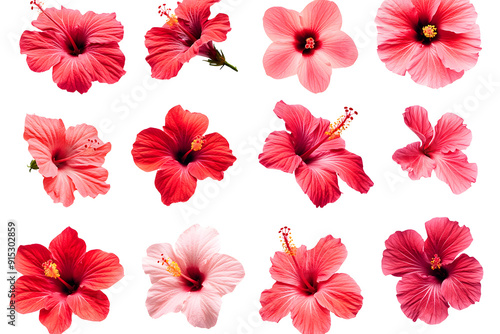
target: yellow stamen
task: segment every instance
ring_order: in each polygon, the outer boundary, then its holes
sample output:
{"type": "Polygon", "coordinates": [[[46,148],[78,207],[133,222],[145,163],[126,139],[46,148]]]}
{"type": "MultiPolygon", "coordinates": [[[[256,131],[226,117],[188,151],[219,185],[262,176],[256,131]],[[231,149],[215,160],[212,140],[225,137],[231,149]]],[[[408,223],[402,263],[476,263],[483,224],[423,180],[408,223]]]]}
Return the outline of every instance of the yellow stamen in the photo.
{"type": "Polygon", "coordinates": [[[197,151],[201,150],[203,145],[205,141],[205,138],[202,136],[198,136],[197,135],[191,144],[191,150],[196,151],[197,151]]]}
{"type": "Polygon", "coordinates": [[[331,140],[340,137],[341,133],[348,128],[350,124],[353,119],[353,115],[358,115],[357,111],[353,111],[353,109],[352,108],[344,107],[345,111],[345,115],[343,115],[336,120],[333,124],[330,124],[329,129],[325,133],[328,137],[329,135],[328,140],[331,140]]]}
{"type": "Polygon", "coordinates": [[[426,25],[428,26],[424,26],[422,29],[424,36],[430,39],[434,38],[437,34],[437,29],[435,25],[426,25]]]}
{"type": "Polygon", "coordinates": [[[439,258],[437,254],[435,254],[433,258],[432,257],[430,264],[431,262],[431,268],[432,270],[441,269],[442,265],[441,263],[441,259],[439,258]]]}
{"type": "Polygon", "coordinates": [[[291,235],[290,228],[286,227],[281,228],[279,232],[280,236],[280,239],[284,252],[292,256],[295,256],[296,254],[297,249],[293,242],[293,239],[291,235]]]}
{"type": "MultiPolygon", "coordinates": [[[[180,277],[181,275],[181,271],[177,263],[173,261],[169,258],[165,258],[162,253],[161,256],[162,256],[161,261],[161,265],[167,266],[166,267],[166,271],[173,275],[175,277],[180,277]]],[[[157,262],[160,263],[160,261],[157,262]]]]}
{"type": "Polygon", "coordinates": [[[167,19],[166,23],[171,26],[173,26],[178,23],[178,20],[176,15],[171,13],[171,9],[165,7],[165,4],[158,6],[158,12],[160,15],[161,16],[165,16],[168,18],[167,19]]]}
{"type": "Polygon", "coordinates": [[[42,264],[42,268],[43,266],[45,276],[56,279],[60,277],[60,274],[56,264],[51,261],[53,260],[48,260],[42,264]]]}

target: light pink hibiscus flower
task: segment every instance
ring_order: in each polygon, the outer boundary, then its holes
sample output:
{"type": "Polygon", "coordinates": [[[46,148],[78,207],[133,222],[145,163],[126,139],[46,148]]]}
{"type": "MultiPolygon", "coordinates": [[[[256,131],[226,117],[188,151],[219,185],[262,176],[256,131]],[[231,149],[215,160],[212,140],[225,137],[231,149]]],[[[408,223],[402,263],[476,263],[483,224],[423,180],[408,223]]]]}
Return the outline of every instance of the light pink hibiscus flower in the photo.
{"type": "Polygon", "coordinates": [[[358,54],[357,49],[352,39],[346,34],[340,30],[342,23],[340,11],[334,2],[325,0],[315,0],[307,5],[301,13],[281,7],[272,7],[265,12],[264,19],[264,30],[273,43],[269,46],[264,56],[263,63],[266,74],[275,79],[280,79],[292,76],[297,74],[300,82],[305,88],[314,93],[324,92],[329,85],[332,68],[341,68],[351,66],[356,61],[358,54]]]}
{"type": "Polygon", "coordinates": [[[210,328],[216,325],[222,301],[221,297],[228,293],[232,292],[244,276],[244,270],[241,264],[235,259],[227,255],[218,253],[220,248],[218,233],[215,229],[194,225],[181,234],[176,243],[175,250],[169,243],[155,244],[147,248],[147,257],[143,259],[143,268],[146,274],[150,275],[152,286],[149,290],[146,302],[146,306],[151,317],[156,318],[171,312],[180,312],[184,313],[189,323],[195,327],[210,328]]]}
{"type": "Polygon", "coordinates": [[[263,320],[277,322],[290,313],[292,318],[293,324],[302,334],[323,334],[329,332],[331,323],[330,312],[341,318],[348,319],[354,318],[362,306],[361,290],[357,284],[348,274],[336,273],[346,258],[347,252],[340,239],[335,239],[330,235],[319,240],[318,244],[311,250],[307,250],[304,245],[297,249],[293,244],[289,228],[285,227],[279,230],[284,252],[276,252],[271,260],[272,264],[270,271],[272,278],[277,281],[271,289],[263,291],[260,300],[262,307],[259,311],[263,320]]]}
{"type": "Polygon", "coordinates": [[[403,115],[405,123],[420,139],[422,143],[416,142],[396,151],[392,157],[394,161],[401,165],[402,169],[408,171],[409,178],[416,181],[422,177],[430,177],[434,169],[438,178],[448,184],[454,194],[459,194],[467,190],[476,181],[477,173],[477,164],[468,162],[467,157],[461,150],[466,149],[470,144],[472,137],[471,131],[463,123],[463,119],[454,114],[448,113],[444,114],[433,129],[428,119],[427,110],[419,106],[414,106],[406,109],[403,115]]]}
{"type": "Polygon", "coordinates": [[[75,198],[73,193],[76,189],[84,197],[89,196],[94,198],[99,194],[106,194],[111,186],[105,183],[108,176],[107,170],[101,167],[104,162],[106,154],[111,150],[111,144],[102,142],[98,137],[97,130],[93,126],[82,124],[66,129],[62,120],[52,119],[31,115],[26,115],[24,138],[29,144],[28,149],[34,159],[29,166],[30,170],[37,169],[44,177],[43,184],[45,190],[55,203],[61,203],[66,207],[71,205],[75,198]]]}
{"type": "Polygon", "coordinates": [[[419,319],[429,324],[439,324],[447,318],[449,305],[460,311],[480,300],[481,294],[481,286],[480,282],[483,276],[483,268],[476,259],[465,254],[458,255],[468,247],[473,240],[468,227],[459,227],[458,222],[451,221],[447,218],[435,218],[426,222],[427,240],[423,240],[421,236],[414,230],[399,231],[391,235],[385,242],[386,249],[383,253],[382,268],[384,274],[403,278],[397,283],[397,298],[405,315],[414,321],[419,319]]]}
{"type": "Polygon", "coordinates": [[[71,325],[73,313],[82,319],[93,321],[101,321],[105,319],[109,312],[110,303],[107,297],[101,290],[110,288],[124,276],[124,271],[116,255],[104,252],[98,249],[87,251],[85,241],[79,238],[76,231],[69,227],[51,241],[48,250],[45,246],[38,244],[20,246],[15,257],[15,267],[23,275],[15,282],[15,295],[12,299],[15,303],[16,311],[22,314],[40,311],[39,317],[40,321],[48,330],[50,334],[59,334],[67,330],[71,325]]]}
{"type": "Polygon", "coordinates": [[[352,188],[362,193],[367,193],[373,183],[369,177],[365,174],[361,157],[345,150],[345,142],[340,136],[341,132],[346,129],[356,112],[349,108],[345,107],[345,115],[341,116],[333,125],[328,120],[315,118],[306,108],[300,105],[288,105],[281,101],[276,104],[274,111],[277,116],[285,121],[286,129],[290,132],[282,131],[273,131],[266,140],[263,151],[259,156],[259,162],[267,168],[277,169],[289,173],[295,173],[296,181],[317,207],[323,207],[327,204],[335,202],[341,195],[338,183],[338,175],[352,188]]]}
{"type": "Polygon", "coordinates": [[[115,18],[117,14],[97,14],[91,11],[83,15],[77,10],[67,9],[63,7],[59,10],[53,8],[43,9],[39,0],[31,1],[32,7],[36,6],[42,12],[37,19],[31,24],[42,31],[25,31],[22,35],[20,41],[21,54],[27,54],[27,62],[31,70],[38,72],[44,72],[53,67],[53,81],[62,89],[72,92],[86,93],[94,81],[111,84],[117,82],[125,73],[124,69],[125,57],[119,48],[118,44],[123,38],[123,26],[115,18]]]}
{"type": "Polygon", "coordinates": [[[472,4],[467,0],[385,0],[379,9],[376,18],[378,33],[378,54],[388,69],[397,74],[404,75],[407,71],[415,82],[433,88],[443,87],[462,77],[465,71],[474,67],[478,59],[481,41],[479,27],[476,23],[477,14],[472,4]]]}
{"type": "Polygon", "coordinates": [[[171,14],[171,10],[166,8],[165,5],[159,6],[159,16],[166,16],[167,22],[161,27],[154,27],[148,31],[145,37],[145,42],[149,55],[145,58],[152,70],[152,77],[159,79],[169,79],[176,76],[184,63],[198,55],[208,58],[207,62],[213,66],[227,66],[236,71],[236,67],[227,62],[223,53],[219,51],[213,46],[213,42],[222,42],[226,40],[227,33],[231,30],[229,18],[226,14],[220,13],[210,20],[210,7],[221,0],[183,0],[175,10],[175,14],[171,14]]]}

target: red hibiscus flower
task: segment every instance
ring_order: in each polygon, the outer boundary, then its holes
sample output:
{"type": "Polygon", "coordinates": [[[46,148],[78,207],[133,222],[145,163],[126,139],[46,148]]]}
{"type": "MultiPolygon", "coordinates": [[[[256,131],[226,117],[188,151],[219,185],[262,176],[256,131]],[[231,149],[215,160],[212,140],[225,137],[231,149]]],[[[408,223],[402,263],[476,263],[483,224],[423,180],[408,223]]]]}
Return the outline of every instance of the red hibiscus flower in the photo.
{"type": "Polygon", "coordinates": [[[393,160],[400,164],[403,170],[409,171],[408,176],[413,180],[417,180],[423,177],[430,177],[433,169],[435,170],[437,177],[449,185],[453,193],[459,194],[471,187],[471,183],[476,182],[477,172],[477,164],[468,162],[467,157],[461,150],[466,149],[470,144],[472,137],[471,131],[463,123],[463,119],[454,114],[448,113],[442,116],[433,130],[428,118],[427,110],[419,106],[408,107],[403,115],[406,124],[420,139],[422,143],[416,142],[396,151],[393,156],[393,160]]]}
{"type": "Polygon", "coordinates": [[[15,283],[16,295],[13,300],[16,306],[16,311],[22,314],[40,311],[39,319],[51,334],[60,334],[70,327],[73,313],[84,320],[99,321],[104,320],[109,312],[110,303],[106,295],[100,290],[109,288],[124,276],[124,272],[117,256],[97,249],[86,252],[85,240],[79,239],[76,231],[68,227],[51,242],[48,249],[42,245],[38,244],[19,246],[15,260],[15,267],[22,275],[15,283]]]}
{"type": "Polygon", "coordinates": [[[341,68],[351,66],[356,61],[358,54],[357,49],[352,39],[346,34],[340,30],[342,23],[340,11],[334,2],[325,0],[315,0],[307,5],[301,13],[281,7],[273,7],[267,10],[264,16],[264,28],[267,35],[273,42],[268,48],[264,56],[263,62],[266,74],[275,79],[280,79],[292,76],[297,74],[300,82],[305,88],[314,93],[325,91],[329,85],[332,68],[341,68]]]}
{"type": "Polygon", "coordinates": [[[66,129],[62,120],[50,119],[33,115],[26,115],[24,138],[29,144],[28,150],[34,159],[28,167],[32,169],[39,169],[40,174],[44,176],[43,184],[46,191],[55,203],[61,203],[66,207],[71,205],[75,198],[73,193],[76,189],[84,197],[89,196],[94,198],[99,194],[106,194],[111,186],[105,183],[108,176],[107,170],[101,167],[104,162],[106,154],[111,150],[111,144],[102,142],[98,137],[97,130],[93,126],[82,124],[66,129]]]}
{"type": "Polygon", "coordinates": [[[414,321],[419,319],[429,324],[439,324],[447,318],[449,306],[461,310],[480,300],[481,292],[481,286],[480,282],[483,276],[483,268],[476,259],[465,254],[458,255],[470,245],[473,239],[468,228],[446,218],[435,218],[426,222],[427,240],[423,240],[421,236],[414,230],[399,231],[390,236],[385,243],[386,249],[383,253],[382,268],[384,274],[403,278],[397,283],[397,298],[405,315],[414,321]]]}
{"type": "Polygon", "coordinates": [[[472,4],[467,0],[385,0],[379,10],[376,19],[378,31],[378,53],[380,58],[389,70],[403,76],[407,71],[415,82],[433,88],[443,87],[462,77],[465,71],[475,66],[479,55],[481,41],[479,27],[476,23],[477,14],[472,4]]]}
{"type": "Polygon", "coordinates": [[[111,84],[117,82],[125,73],[124,68],[125,58],[117,43],[123,39],[123,26],[115,18],[115,13],[109,14],[97,14],[91,11],[83,15],[77,10],[67,9],[63,7],[59,10],[53,8],[43,9],[39,0],[31,1],[32,6],[38,7],[41,11],[39,17],[31,24],[42,31],[25,31],[22,35],[20,41],[21,54],[27,54],[27,62],[31,70],[38,72],[44,72],[53,67],[53,81],[62,89],[72,92],[86,93],[94,81],[111,84]]]}
{"type": "Polygon", "coordinates": [[[158,170],[155,181],[155,186],[161,194],[162,201],[166,206],[176,202],[185,202],[194,194],[197,182],[208,177],[217,180],[223,180],[223,172],[233,164],[236,159],[232,154],[226,139],[218,133],[204,134],[208,127],[208,119],[205,115],[198,113],[192,113],[179,106],[174,106],[166,115],[163,131],[155,128],[149,128],[142,131],[138,134],[132,150],[133,159],[137,166],[147,172],[158,170]]]}
{"type": "Polygon", "coordinates": [[[209,64],[213,66],[227,66],[237,71],[235,67],[226,62],[224,55],[213,46],[213,42],[222,42],[226,40],[226,35],[231,29],[228,16],[221,13],[209,20],[211,5],[221,0],[183,0],[175,10],[175,14],[171,14],[170,9],[166,9],[164,5],[159,7],[160,16],[167,16],[167,22],[161,27],[154,27],[148,31],[145,37],[145,44],[148,49],[149,55],[145,58],[152,70],[152,77],[159,79],[169,79],[176,76],[183,64],[198,55],[208,58],[209,64]]]}
{"type": "Polygon", "coordinates": [[[293,244],[289,228],[285,227],[279,230],[284,252],[276,252],[271,260],[272,264],[270,271],[272,277],[276,282],[271,289],[263,291],[260,300],[262,307],[259,311],[263,320],[277,322],[291,312],[293,325],[303,334],[323,334],[328,332],[330,328],[330,311],[340,318],[349,319],[354,318],[362,306],[361,290],[357,284],[348,274],[336,273],[346,258],[347,252],[340,239],[335,239],[330,235],[321,239],[313,249],[307,250],[305,245],[297,249],[293,244]]]}
{"type": "Polygon", "coordinates": [[[282,131],[274,131],[267,137],[263,152],[259,156],[259,162],[267,168],[277,169],[289,173],[295,172],[296,180],[302,189],[317,207],[322,207],[337,200],[341,194],[338,184],[337,176],[344,180],[350,187],[362,193],[367,193],[373,183],[369,177],[364,173],[362,158],[344,149],[346,143],[340,137],[341,132],[346,129],[353,116],[358,113],[350,108],[345,108],[346,114],[338,119],[333,125],[328,120],[315,118],[306,108],[300,105],[288,105],[281,101],[276,104],[274,111],[277,116],[285,121],[286,128],[290,132],[282,131]]]}

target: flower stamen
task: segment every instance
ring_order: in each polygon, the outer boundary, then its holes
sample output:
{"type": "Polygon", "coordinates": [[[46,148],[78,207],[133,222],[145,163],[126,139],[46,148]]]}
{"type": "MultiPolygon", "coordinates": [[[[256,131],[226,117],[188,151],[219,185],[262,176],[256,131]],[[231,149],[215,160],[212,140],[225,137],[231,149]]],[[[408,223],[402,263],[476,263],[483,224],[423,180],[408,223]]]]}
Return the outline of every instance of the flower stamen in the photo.
{"type": "Polygon", "coordinates": [[[74,154],[68,157],[56,160],[54,156],[53,159],[54,164],[59,164],[66,161],[70,160],[78,156],[85,155],[91,155],[100,147],[102,143],[98,142],[100,141],[96,139],[91,139],[89,138],[85,144],[74,154]]]}
{"type": "MultiPolygon", "coordinates": [[[[173,275],[175,277],[180,277],[182,273],[177,263],[173,261],[169,258],[165,258],[162,253],[161,255],[161,264],[162,266],[166,266],[166,271],[173,275]]],[[[160,263],[160,261],[157,262],[160,263]]]]}
{"type": "Polygon", "coordinates": [[[49,259],[49,260],[41,264],[44,271],[45,276],[56,279],[63,283],[70,293],[74,292],[74,287],[70,285],[66,282],[60,277],[60,273],[57,267],[56,263],[49,259]]]}
{"type": "Polygon", "coordinates": [[[306,39],[305,49],[314,49],[315,45],[315,41],[314,38],[310,37],[306,39]]]}
{"type": "Polygon", "coordinates": [[[197,135],[191,143],[191,147],[189,151],[185,153],[181,159],[181,163],[182,161],[184,163],[189,154],[194,151],[195,152],[200,151],[202,148],[206,140],[204,136],[197,135]]]}
{"type": "Polygon", "coordinates": [[[439,258],[437,254],[434,254],[434,256],[431,260],[430,262],[431,264],[431,268],[432,270],[441,269],[442,265],[440,257],[439,258]]]}
{"type": "Polygon", "coordinates": [[[425,37],[430,39],[434,38],[437,34],[437,29],[435,25],[427,25],[422,28],[422,31],[425,37]]]}
{"type": "Polygon", "coordinates": [[[178,20],[176,15],[171,13],[171,8],[166,8],[166,4],[164,4],[159,6],[158,7],[158,12],[162,18],[164,16],[168,17],[166,23],[171,26],[173,26],[177,24],[178,22],[178,20]]]}
{"type": "Polygon", "coordinates": [[[289,255],[294,256],[296,255],[296,246],[294,245],[290,230],[291,229],[286,226],[282,228],[279,231],[280,236],[279,236],[284,252],[289,255]]]}

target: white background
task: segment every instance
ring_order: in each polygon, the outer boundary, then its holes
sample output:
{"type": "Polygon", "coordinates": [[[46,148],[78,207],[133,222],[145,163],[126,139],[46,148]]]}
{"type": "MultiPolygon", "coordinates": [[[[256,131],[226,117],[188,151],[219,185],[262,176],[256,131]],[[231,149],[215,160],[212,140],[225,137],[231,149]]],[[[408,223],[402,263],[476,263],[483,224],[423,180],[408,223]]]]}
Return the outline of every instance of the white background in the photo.
{"type": "MultiPolygon", "coordinates": [[[[180,233],[195,223],[216,228],[221,235],[222,251],[242,261],[247,275],[234,292],[224,297],[218,323],[210,332],[220,334],[299,333],[293,328],[289,315],[279,323],[262,322],[258,314],[260,293],[274,283],[269,274],[270,258],[280,247],[277,231],[284,225],[291,226],[297,246],[304,244],[311,248],[328,233],[341,238],[350,254],[339,271],[350,274],[362,288],[363,306],[355,319],[345,320],[332,316],[331,333],[385,333],[394,334],[498,332],[499,284],[499,154],[500,55],[497,0],[474,0],[481,32],[482,49],[477,65],[456,82],[438,90],[418,85],[407,76],[401,77],[387,70],[377,56],[374,18],[382,0],[336,0],[344,20],[343,28],[356,42],[360,57],[352,67],[333,71],[330,87],[323,93],[314,95],[300,85],[296,76],[280,81],[266,76],[261,59],[270,41],[263,31],[262,18],[267,7],[282,6],[301,11],[309,0],[283,1],[224,0],[212,10],[229,14],[232,28],[226,42],[217,44],[240,72],[210,67],[198,57],[185,64],[177,77],[167,81],[151,80],[149,66],[145,61],[144,35],[152,26],[161,26],[164,21],[157,13],[158,1],[117,1],[73,0],[58,3],[81,11],[114,12],[125,28],[125,37],[119,46],[126,56],[125,75],[114,85],[94,83],[88,93],[81,95],[60,90],[52,80],[50,71],[40,74],[29,71],[25,56],[20,54],[18,43],[21,34],[37,15],[29,10],[29,0],[5,3],[0,13],[1,38],[1,97],[0,130],[2,153],[0,168],[2,254],[6,254],[6,221],[13,218],[18,224],[18,245],[36,243],[46,245],[68,225],[77,230],[90,249],[98,248],[118,255],[125,269],[125,278],[105,292],[112,303],[108,319],[99,323],[84,321],[74,315],[72,327],[65,333],[104,333],[117,332],[204,333],[208,331],[191,327],[182,314],[168,314],[156,320],[149,317],[144,303],[150,280],[143,272],[141,262],[149,245],[161,242],[175,243],[180,233]],[[382,275],[381,260],[385,240],[397,230],[414,229],[425,237],[424,223],[431,218],[445,216],[470,228],[474,241],[465,253],[478,259],[484,268],[481,302],[461,311],[449,309],[449,317],[440,325],[431,326],[405,318],[396,297],[397,278],[382,275]],[[293,175],[264,168],[257,158],[270,131],[285,129],[273,112],[274,105],[281,100],[289,104],[302,104],[316,116],[334,121],[348,105],[360,113],[343,136],[349,149],[363,158],[365,170],[375,183],[367,195],[361,195],[340,181],[343,194],[337,202],[318,210],[300,189],[293,175]],[[205,113],[210,119],[209,132],[218,132],[227,138],[238,160],[221,182],[207,180],[199,182],[196,192],[189,202],[164,206],[154,185],[155,172],[145,173],[134,165],[130,152],[138,132],[149,127],[161,128],[166,112],[178,103],[190,111],[205,113]],[[101,139],[113,143],[104,165],[109,172],[110,193],[95,199],[83,198],[78,194],[72,207],[54,204],[43,188],[41,174],[28,171],[26,166],[31,160],[27,143],[23,140],[24,120],[27,113],[63,120],[66,126],[88,123],[97,127],[101,139]],[[477,183],[461,195],[453,195],[448,186],[435,177],[412,182],[391,158],[395,150],[418,139],[405,125],[402,116],[405,108],[416,104],[427,107],[432,125],[446,112],[458,113],[473,132],[472,145],[464,152],[479,168],[477,183]]],[[[1,311],[2,333],[7,326],[9,333],[46,333],[36,314],[18,315],[16,329],[7,325],[6,311],[1,311]]],[[[6,282],[3,278],[0,293],[5,309],[8,303],[6,282]]],[[[167,5],[175,9],[175,1],[168,0],[167,5]]],[[[46,6],[59,6],[52,0],[46,6]]]]}

